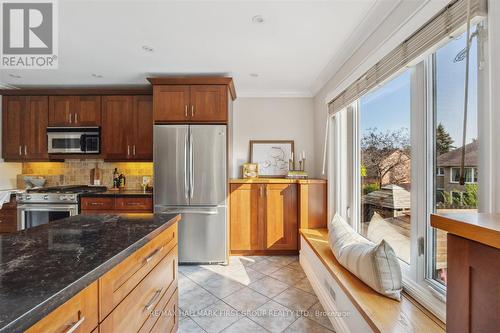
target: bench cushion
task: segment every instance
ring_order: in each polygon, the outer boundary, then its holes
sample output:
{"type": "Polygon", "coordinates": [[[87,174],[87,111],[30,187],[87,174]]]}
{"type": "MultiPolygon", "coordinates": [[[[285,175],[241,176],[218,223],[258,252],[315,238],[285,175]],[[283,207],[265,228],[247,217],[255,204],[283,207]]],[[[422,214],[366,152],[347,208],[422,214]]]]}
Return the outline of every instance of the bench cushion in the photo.
{"type": "Polygon", "coordinates": [[[329,244],[335,256],[340,263],[352,273],[373,289],[383,295],[397,300],[401,300],[402,282],[402,274],[398,259],[392,247],[383,239],[378,245],[368,240],[360,235],[355,231],[337,214],[328,224],[329,236],[329,244]]]}

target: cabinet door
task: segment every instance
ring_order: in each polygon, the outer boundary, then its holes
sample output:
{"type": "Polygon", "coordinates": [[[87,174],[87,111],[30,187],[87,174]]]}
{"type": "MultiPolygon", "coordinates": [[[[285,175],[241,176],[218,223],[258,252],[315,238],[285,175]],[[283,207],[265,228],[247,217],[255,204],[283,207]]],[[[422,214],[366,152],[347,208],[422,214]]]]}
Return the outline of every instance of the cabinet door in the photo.
{"type": "Polygon", "coordinates": [[[22,135],[22,116],[26,107],[26,102],[27,98],[23,96],[3,96],[2,117],[2,156],[5,160],[14,161],[22,160],[22,141],[21,143],[22,135]]]}
{"type": "Polygon", "coordinates": [[[191,102],[190,117],[193,122],[210,122],[223,123],[227,122],[228,105],[227,88],[225,85],[193,85],[191,88],[191,102]]]}
{"type": "Polygon", "coordinates": [[[154,122],[185,122],[189,120],[189,114],[188,110],[190,103],[190,86],[176,85],[156,85],[153,92],[154,100],[153,104],[154,110],[154,122]]]}
{"type": "Polygon", "coordinates": [[[49,109],[48,120],[49,126],[74,126],[74,118],[73,114],[75,110],[75,96],[49,96],[49,109]]]}
{"type": "Polygon", "coordinates": [[[31,96],[27,98],[27,106],[23,116],[23,131],[22,140],[24,145],[23,150],[24,158],[27,160],[41,161],[39,160],[48,160],[48,150],[46,128],[48,125],[48,96],[31,96]]]}
{"type": "Polygon", "coordinates": [[[297,185],[295,184],[267,184],[265,193],[266,199],[266,249],[271,250],[298,250],[298,226],[297,185]]]}
{"type": "Polygon", "coordinates": [[[260,184],[231,184],[230,189],[230,247],[231,253],[236,254],[240,251],[257,251],[265,249],[264,242],[265,231],[264,218],[264,204],[263,200],[264,190],[264,185],[260,184]]]}
{"type": "Polygon", "coordinates": [[[133,101],[134,105],[134,118],[135,130],[132,149],[132,159],[144,161],[152,161],[153,157],[153,113],[152,96],[135,96],[133,101]]]}
{"type": "Polygon", "coordinates": [[[74,111],[74,123],[78,126],[101,126],[101,96],[77,96],[76,99],[76,107],[74,111]]]}
{"type": "Polygon", "coordinates": [[[106,96],[102,98],[102,150],[106,160],[127,160],[130,156],[131,152],[131,142],[129,142],[129,135],[133,126],[133,96],[106,96]]]}

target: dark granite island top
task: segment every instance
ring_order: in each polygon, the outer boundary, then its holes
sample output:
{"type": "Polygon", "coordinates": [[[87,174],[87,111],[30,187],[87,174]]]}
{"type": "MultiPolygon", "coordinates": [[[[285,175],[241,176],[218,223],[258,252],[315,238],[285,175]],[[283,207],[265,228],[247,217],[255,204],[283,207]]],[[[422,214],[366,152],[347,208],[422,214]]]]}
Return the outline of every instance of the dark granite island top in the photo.
{"type": "Polygon", "coordinates": [[[0,332],[21,332],[27,329],[82,290],[181,218],[177,214],[145,214],[97,215],[79,215],[57,221],[13,234],[0,235],[0,332]]]}

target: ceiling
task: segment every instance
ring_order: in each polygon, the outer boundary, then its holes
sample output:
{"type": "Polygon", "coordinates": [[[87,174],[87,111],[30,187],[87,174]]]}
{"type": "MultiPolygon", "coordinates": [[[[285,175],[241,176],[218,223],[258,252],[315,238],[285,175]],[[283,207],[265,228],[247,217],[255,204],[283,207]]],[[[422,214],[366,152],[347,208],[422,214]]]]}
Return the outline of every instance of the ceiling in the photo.
{"type": "Polygon", "coordinates": [[[0,82],[17,87],[30,85],[41,86],[67,86],[130,85],[147,84],[146,77],[156,75],[189,74],[209,74],[216,73],[233,75],[239,96],[312,96],[320,78],[332,60],[363,41],[357,38],[364,22],[373,23],[373,17],[381,13],[374,9],[382,2],[387,10],[387,3],[396,4],[402,0],[260,1],[147,1],[141,0],[125,1],[111,0],[89,1],[59,0],[59,68],[55,70],[1,70],[0,82]],[[257,15],[263,16],[264,23],[253,23],[252,18],[257,15]],[[144,51],[144,46],[153,48],[153,52],[144,51]]]}

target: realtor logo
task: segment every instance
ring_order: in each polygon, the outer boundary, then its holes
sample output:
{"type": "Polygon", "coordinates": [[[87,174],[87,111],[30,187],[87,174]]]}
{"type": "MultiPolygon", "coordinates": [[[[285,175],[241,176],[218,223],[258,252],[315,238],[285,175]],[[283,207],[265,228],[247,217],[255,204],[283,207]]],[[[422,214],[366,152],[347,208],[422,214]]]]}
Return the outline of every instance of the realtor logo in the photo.
{"type": "Polygon", "coordinates": [[[55,0],[27,0],[30,2],[25,2],[17,0],[0,0],[1,6],[2,28],[1,68],[14,69],[56,69],[58,64],[57,49],[57,29],[56,4],[55,0]]]}

